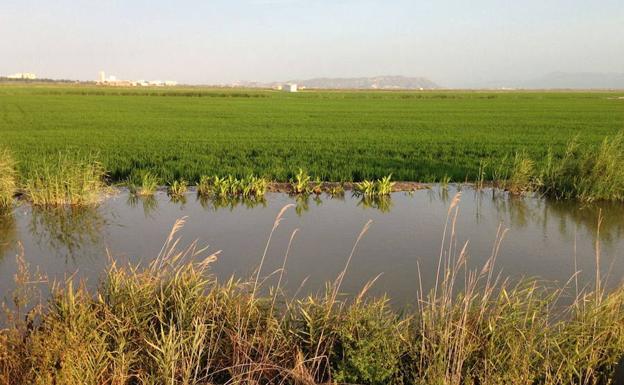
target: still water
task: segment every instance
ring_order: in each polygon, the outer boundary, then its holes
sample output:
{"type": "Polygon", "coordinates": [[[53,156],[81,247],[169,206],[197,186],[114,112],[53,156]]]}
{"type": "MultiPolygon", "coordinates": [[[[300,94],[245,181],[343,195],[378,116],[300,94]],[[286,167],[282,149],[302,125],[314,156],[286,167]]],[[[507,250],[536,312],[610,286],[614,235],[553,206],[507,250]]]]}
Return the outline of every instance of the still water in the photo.
{"type": "MultiPolygon", "coordinates": [[[[95,286],[112,258],[122,263],[147,263],[158,254],[176,219],[186,216],[186,223],[180,234],[183,246],[196,239],[210,251],[222,250],[213,266],[213,273],[222,280],[234,275],[243,278],[250,276],[259,263],[276,215],[287,204],[295,204],[285,214],[271,241],[262,272],[267,275],[281,267],[291,234],[298,228],[286,264],[286,288],[292,293],[318,292],[341,272],[358,235],[370,218],[372,225],[357,247],[342,286],[344,293],[357,293],[367,281],[380,275],[371,291],[375,295],[387,293],[394,303],[413,304],[419,285],[419,269],[424,289],[433,285],[449,204],[460,188],[452,186],[447,189],[436,187],[411,193],[395,193],[387,200],[372,202],[348,195],[343,198],[318,197],[296,198],[281,193],[269,193],[263,202],[201,201],[190,192],[184,201],[172,202],[162,191],[149,199],[132,199],[125,191],[105,200],[98,208],[43,210],[21,204],[11,215],[0,217],[0,296],[8,297],[14,285],[13,277],[17,269],[16,256],[22,250],[32,270],[37,266],[51,281],[70,276],[86,280],[88,285],[95,286]]],[[[490,256],[499,227],[508,229],[497,257],[496,268],[503,275],[515,278],[534,277],[565,283],[577,269],[581,284],[590,284],[595,274],[595,251],[598,244],[601,251],[601,274],[608,275],[610,284],[619,283],[624,272],[624,205],[581,205],[528,197],[519,198],[491,190],[477,191],[463,187],[455,229],[460,247],[468,241],[469,267],[480,268],[490,256]],[[597,225],[600,214],[603,222],[598,233],[597,225]]]]}

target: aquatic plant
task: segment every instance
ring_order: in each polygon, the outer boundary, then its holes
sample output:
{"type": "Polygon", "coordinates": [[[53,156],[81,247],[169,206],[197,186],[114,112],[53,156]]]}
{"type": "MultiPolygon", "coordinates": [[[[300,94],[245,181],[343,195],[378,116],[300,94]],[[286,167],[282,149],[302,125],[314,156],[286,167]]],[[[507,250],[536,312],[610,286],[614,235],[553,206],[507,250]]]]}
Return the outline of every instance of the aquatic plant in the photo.
{"type": "Polygon", "coordinates": [[[366,196],[372,196],[376,195],[376,187],[375,182],[367,180],[364,180],[364,181],[354,184],[354,189],[356,193],[366,196]]]}
{"type": "Polygon", "coordinates": [[[201,197],[206,197],[212,194],[213,190],[212,182],[210,177],[205,175],[202,175],[199,180],[196,187],[197,189],[197,194],[201,197]]]}
{"type": "Polygon", "coordinates": [[[327,193],[332,197],[339,197],[344,196],[345,190],[343,185],[341,184],[338,184],[334,185],[330,185],[327,190],[327,193]]]}
{"type": "Polygon", "coordinates": [[[0,148],[0,210],[3,210],[13,205],[14,199],[17,189],[17,178],[16,163],[11,153],[9,150],[0,148]]]}
{"type": "Polygon", "coordinates": [[[159,181],[158,177],[150,172],[146,170],[141,177],[141,183],[137,191],[137,195],[142,196],[150,196],[154,194],[158,187],[159,181]]]}
{"type": "Polygon", "coordinates": [[[377,180],[375,184],[375,189],[376,195],[380,196],[389,195],[392,191],[393,185],[394,187],[394,182],[391,182],[391,175],[389,175],[377,180]]]}
{"type": "Polygon", "coordinates": [[[295,179],[290,180],[291,189],[294,194],[308,194],[311,192],[310,185],[311,178],[304,170],[300,168],[298,172],[295,176],[295,179]]]}
{"type": "Polygon", "coordinates": [[[373,182],[374,181],[365,180],[354,185],[354,189],[356,193],[362,195],[366,197],[370,197],[381,196],[389,195],[392,191],[394,184],[391,180],[391,175],[387,175],[389,176],[384,177],[373,182]]]}
{"type": "Polygon", "coordinates": [[[187,192],[188,188],[187,182],[183,180],[174,180],[168,187],[168,188],[167,192],[170,197],[175,198],[180,198],[184,197],[185,193],[187,192]]]}
{"type": "Polygon", "coordinates": [[[108,190],[104,182],[106,174],[103,167],[94,156],[78,156],[67,153],[60,153],[55,156],[44,158],[43,162],[27,176],[24,188],[25,197],[34,205],[47,206],[72,205],[92,205],[97,203],[103,198],[103,194],[108,190]]]}
{"type": "Polygon", "coordinates": [[[220,178],[216,175],[213,179],[213,190],[214,194],[218,197],[225,197],[227,196],[230,189],[229,186],[228,182],[228,178],[222,177],[224,178],[220,178]]]}
{"type": "Polygon", "coordinates": [[[198,195],[206,197],[213,195],[220,197],[236,197],[241,196],[246,198],[253,197],[261,197],[265,195],[267,191],[269,183],[266,179],[251,174],[244,178],[239,179],[231,175],[222,178],[217,176],[210,178],[206,176],[202,176],[197,187],[198,195]]]}

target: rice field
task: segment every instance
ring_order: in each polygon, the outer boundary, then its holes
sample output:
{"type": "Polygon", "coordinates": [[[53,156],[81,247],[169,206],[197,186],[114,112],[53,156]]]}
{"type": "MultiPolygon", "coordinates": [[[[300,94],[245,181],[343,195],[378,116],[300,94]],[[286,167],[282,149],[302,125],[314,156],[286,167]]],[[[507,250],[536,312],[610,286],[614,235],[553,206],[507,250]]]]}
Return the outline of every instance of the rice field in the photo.
{"type": "Polygon", "coordinates": [[[300,168],[322,181],[358,181],[378,179],[391,174],[394,180],[429,182],[494,179],[493,168],[482,167],[513,160],[514,154],[521,152],[540,166],[546,163],[550,148],[555,156],[563,156],[568,142],[576,137],[581,146],[599,145],[606,136],[613,135],[624,128],[624,100],[620,99],[621,93],[599,92],[468,92],[450,91],[430,92],[355,92],[308,91],[294,94],[257,90],[187,88],[161,89],[100,88],[95,86],[1,85],[0,90],[0,147],[9,148],[17,162],[19,175],[23,178],[37,171],[48,156],[67,152],[97,157],[112,183],[140,178],[148,171],[163,182],[183,180],[195,185],[202,175],[232,175],[239,178],[252,174],[272,180],[285,182],[293,179],[300,168]]]}

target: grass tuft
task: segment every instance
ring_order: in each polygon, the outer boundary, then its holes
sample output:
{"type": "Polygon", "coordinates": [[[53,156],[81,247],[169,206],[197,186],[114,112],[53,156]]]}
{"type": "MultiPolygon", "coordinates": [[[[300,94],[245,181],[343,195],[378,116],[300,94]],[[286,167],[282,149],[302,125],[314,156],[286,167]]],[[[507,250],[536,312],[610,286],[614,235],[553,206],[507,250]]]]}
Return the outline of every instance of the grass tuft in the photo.
{"type": "Polygon", "coordinates": [[[33,205],[42,206],[78,205],[92,205],[100,202],[106,189],[104,181],[106,174],[101,164],[92,156],[82,158],[71,156],[67,153],[61,153],[55,156],[45,158],[41,165],[28,175],[24,188],[26,197],[33,205]]]}

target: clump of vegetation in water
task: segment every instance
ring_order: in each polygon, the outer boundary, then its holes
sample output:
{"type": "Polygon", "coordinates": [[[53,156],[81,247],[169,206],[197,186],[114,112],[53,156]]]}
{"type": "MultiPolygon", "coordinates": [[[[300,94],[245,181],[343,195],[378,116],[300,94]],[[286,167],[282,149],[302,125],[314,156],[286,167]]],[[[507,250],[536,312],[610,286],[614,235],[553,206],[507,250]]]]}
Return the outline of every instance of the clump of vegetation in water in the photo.
{"type": "Polygon", "coordinates": [[[90,205],[98,203],[107,189],[104,179],[106,174],[102,165],[92,156],[71,156],[67,153],[61,153],[57,155],[45,158],[43,162],[28,175],[24,187],[24,192],[26,197],[33,205],[44,206],[75,205],[90,205]]]}
{"type": "MultiPolygon", "coordinates": [[[[297,300],[284,297],[281,272],[273,290],[262,290],[261,268],[248,281],[216,279],[209,271],[216,255],[205,255],[195,242],[186,249],[178,249],[179,239],[175,234],[183,225],[179,220],[158,257],[147,267],[111,265],[99,287],[91,291],[83,285],[75,287],[70,278],[63,287],[56,286],[48,303],[27,311],[27,302],[37,297],[27,285],[34,281],[22,256],[18,258],[14,303],[4,329],[0,330],[0,383],[16,385],[118,384],[281,384],[353,383],[364,384],[605,384],[612,380],[617,363],[624,353],[624,286],[607,292],[598,276],[595,287],[573,293],[570,306],[557,302],[567,292],[531,279],[512,284],[510,280],[496,278],[493,255],[482,269],[468,270],[466,248],[455,248],[457,240],[454,230],[444,235],[444,249],[439,258],[434,287],[429,292],[418,291],[414,309],[397,312],[390,307],[387,298],[371,299],[366,294],[369,284],[353,299],[341,297],[341,285],[352,258],[347,258],[344,269],[324,293],[297,300]]],[[[458,196],[451,203],[448,218],[456,218],[458,196]]],[[[285,207],[276,219],[273,229],[279,226],[285,207]]],[[[454,219],[447,220],[448,229],[454,228],[454,219]]],[[[365,226],[355,246],[367,230],[365,226]]]]}
{"type": "Polygon", "coordinates": [[[515,155],[513,164],[511,170],[509,179],[506,183],[506,186],[509,191],[515,194],[522,194],[535,191],[541,187],[538,179],[535,175],[536,173],[535,162],[527,156],[526,152],[522,152],[515,155]]]}
{"type": "Polygon", "coordinates": [[[390,194],[394,185],[394,182],[391,182],[391,175],[382,178],[375,181],[364,180],[363,182],[356,183],[354,186],[355,192],[366,197],[372,197],[385,196],[390,194]]]}
{"type": "Polygon", "coordinates": [[[304,170],[300,168],[294,179],[290,179],[290,184],[293,194],[308,194],[312,192],[310,187],[311,177],[304,170]]]}
{"type": "Polygon", "coordinates": [[[184,180],[174,180],[168,187],[167,194],[172,198],[183,198],[188,189],[188,185],[186,181],[184,180]]]}
{"type": "Polygon", "coordinates": [[[221,177],[215,176],[211,178],[206,176],[202,176],[197,186],[197,192],[200,197],[207,197],[212,196],[220,198],[227,197],[258,198],[263,197],[267,191],[269,183],[267,179],[252,175],[239,179],[231,175],[227,177],[221,177]]]}
{"type": "Polygon", "coordinates": [[[0,210],[3,210],[12,206],[14,201],[14,197],[17,190],[17,180],[16,163],[11,153],[6,149],[0,149],[0,210]]]}
{"type": "Polygon", "coordinates": [[[343,185],[341,184],[335,184],[337,185],[332,185],[328,187],[327,191],[330,196],[333,197],[340,197],[344,196],[345,190],[343,185]]]}
{"type": "Polygon", "coordinates": [[[159,180],[157,176],[146,170],[140,177],[138,185],[132,181],[129,182],[129,187],[130,191],[133,195],[145,197],[154,195],[157,189],[159,184],[159,180]]]}

